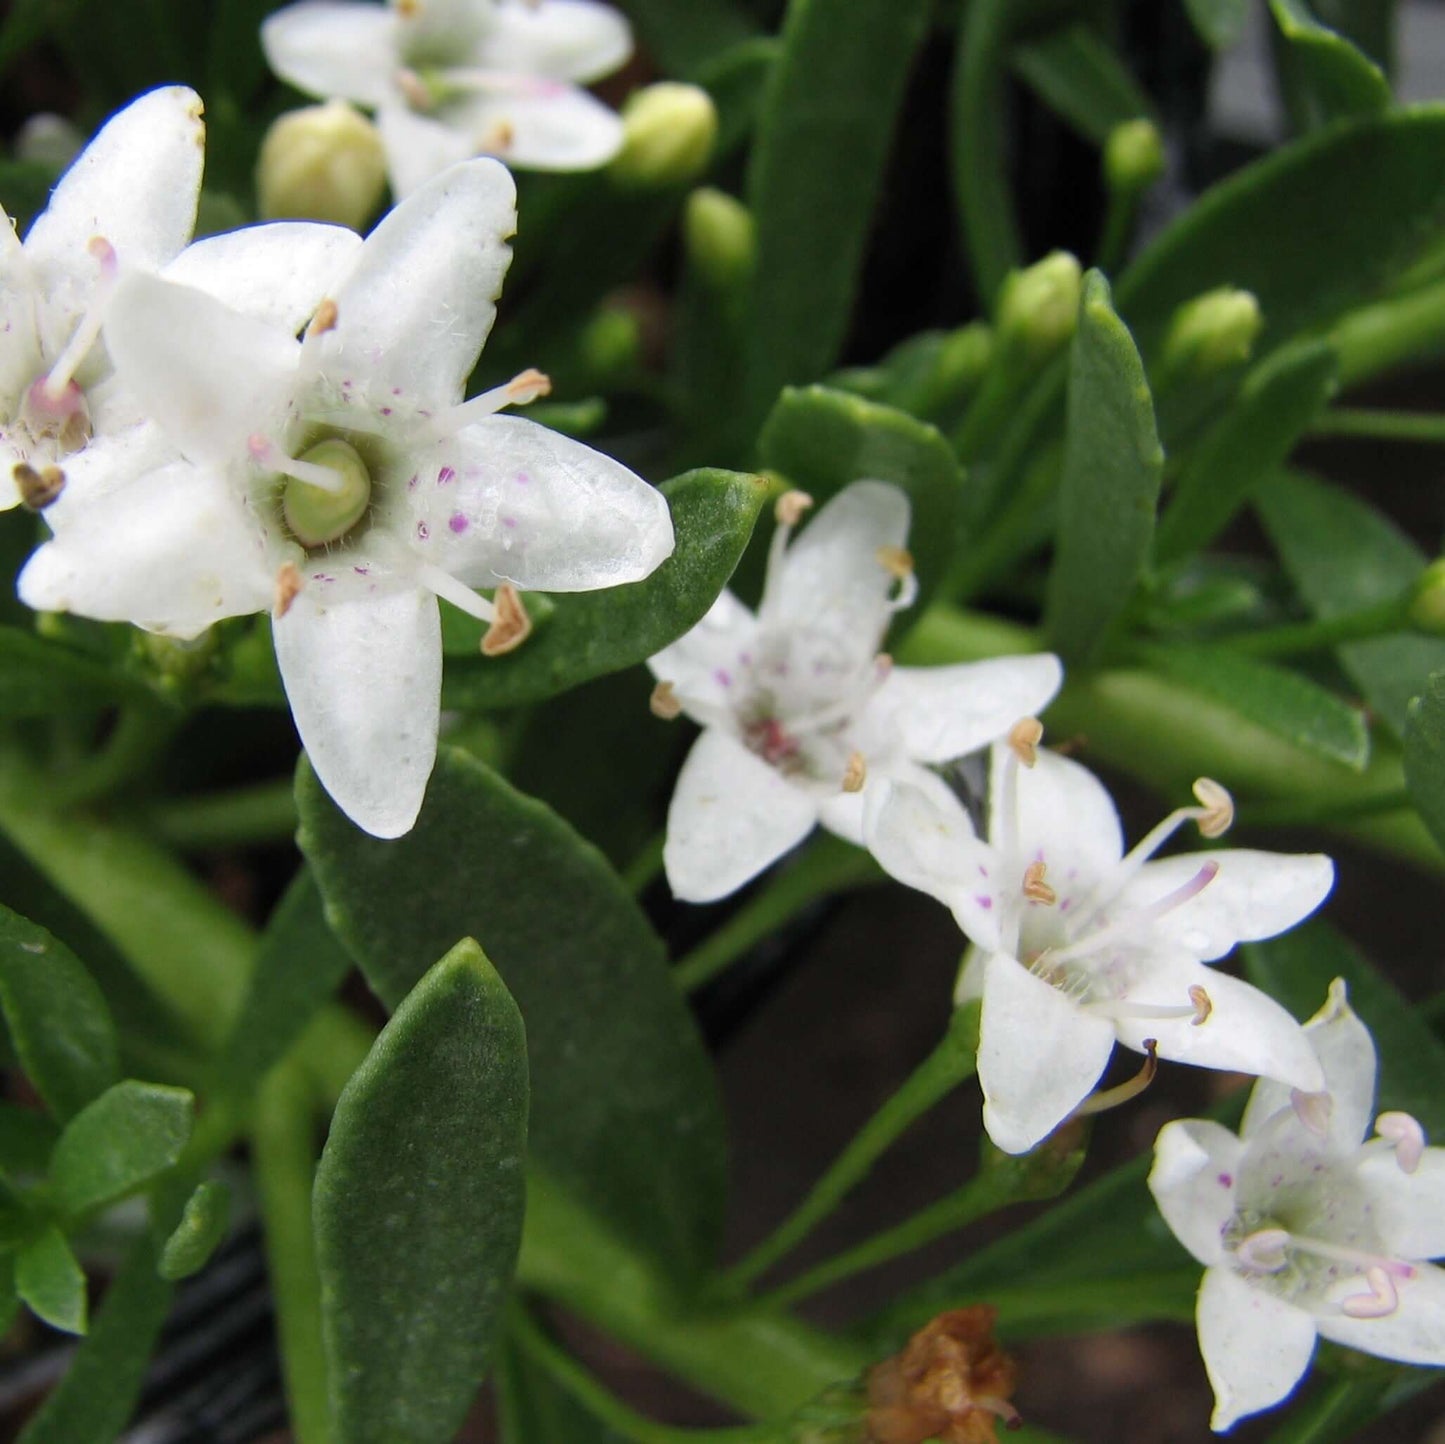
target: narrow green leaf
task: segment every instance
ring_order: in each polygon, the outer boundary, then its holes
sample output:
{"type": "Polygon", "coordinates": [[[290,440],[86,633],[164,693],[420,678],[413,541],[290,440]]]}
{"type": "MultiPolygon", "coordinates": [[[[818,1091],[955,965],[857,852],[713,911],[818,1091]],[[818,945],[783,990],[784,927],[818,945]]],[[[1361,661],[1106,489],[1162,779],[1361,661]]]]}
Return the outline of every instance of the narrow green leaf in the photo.
{"type": "Polygon", "coordinates": [[[100,990],[70,949],[43,929],[0,906],[0,1004],[22,1068],[57,1119],[64,1122],[119,1080],[118,1046],[114,1026],[100,990]]]}
{"type": "Polygon", "coordinates": [[[51,1226],[18,1253],[15,1265],[15,1286],[18,1295],[41,1320],[59,1330],[75,1334],[85,1334],[87,1321],[87,1299],[85,1275],[70,1249],[62,1232],[56,1226],[51,1226]]]}
{"type": "Polygon", "coordinates": [[[1184,0],[1185,8],[1197,32],[1207,45],[1215,49],[1227,48],[1241,37],[1246,16],[1246,0],[1184,0]]]}
{"type": "Polygon", "coordinates": [[[625,1436],[619,1435],[593,1416],[520,1348],[509,1342],[499,1359],[496,1372],[496,1391],[502,1444],[625,1444],[625,1436]]]}
{"type": "Polygon", "coordinates": [[[523,1021],[506,988],[475,943],[466,939],[434,966],[401,1004],[339,1100],[315,1181],[314,1213],[333,1414],[338,1444],[445,1444],[453,1438],[485,1375],[519,1247],[524,1207],[528,1085],[523,1021]]]}
{"type": "Polygon", "coordinates": [[[1228,647],[1150,646],[1145,654],[1150,665],[1170,678],[1229,707],[1244,718],[1301,747],[1359,771],[1364,769],[1370,757],[1369,733],[1363,714],[1299,673],[1230,651],[1228,647]]]}
{"type": "MultiPolygon", "coordinates": [[[[1286,571],[1309,610],[1322,619],[1363,609],[1398,596],[1415,581],[1425,564],[1425,556],[1388,519],[1361,500],[1340,489],[1299,474],[1291,473],[1276,476],[1258,497],[1255,507],[1286,571]]],[[[1352,643],[1338,648],[1339,659],[1379,719],[1398,737],[1404,733],[1408,703],[1423,690],[1427,676],[1445,669],[1445,639],[1409,634],[1352,643]]]]}
{"type": "Polygon", "coordinates": [[[1154,556],[1161,565],[1205,547],[1279,467],[1336,390],[1336,361],[1332,349],[1322,341],[1302,341],[1279,350],[1250,371],[1228,411],[1189,455],[1158,528],[1154,556]]]}
{"type": "Polygon", "coordinates": [[[1295,101],[1296,121],[1302,128],[1319,126],[1335,120],[1376,115],[1387,109],[1393,100],[1389,84],[1381,68],[1340,33],[1319,22],[1303,0],[1269,0],[1272,14],[1289,48],[1281,58],[1286,64],[1295,101]]]}
{"type": "Polygon", "coordinates": [[[139,683],[60,643],[52,642],[20,628],[0,627],[0,718],[37,717],[106,707],[137,693],[139,683]]]}
{"type": "Polygon", "coordinates": [[[688,76],[712,57],[756,35],[756,26],[741,7],[729,0],[690,0],[683,6],[673,0],[623,0],[621,7],[631,19],[642,44],[665,73],[688,76]]]}
{"type": "Polygon", "coordinates": [[[1013,68],[1039,98],[1083,137],[1101,147],[1115,127],[1135,118],[1152,117],[1154,106],[1113,47],[1088,24],[1078,23],[1059,28],[1041,39],[1016,46],[1011,57],[1013,68]]]}
{"type": "Polygon", "coordinates": [[[175,1163],[190,1134],[193,1114],[193,1096],[186,1090],[127,1079],[111,1088],[79,1112],[64,1129],[51,1157],[50,1182],[57,1206],[73,1217],[117,1200],[156,1179],[175,1163]]]}
{"type": "Polygon", "coordinates": [[[1112,307],[1108,284],[1098,271],[1085,276],[1079,321],[1070,352],[1065,449],[1055,561],[1049,579],[1045,628],[1054,646],[1070,664],[1087,661],[1132,595],[1142,573],[1152,540],[1163,462],[1148,385],[1130,333],[1112,307]]]}
{"type": "Polygon", "coordinates": [[[1422,694],[1411,701],[1408,707],[1404,735],[1404,767],[1407,786],[1413,803],[1422,820],[1440,845],[1445,850],[1445,673],[1435,673],[1426,680],[1422,694]]]}
{"type": "Polygon", "coordinates": [[[526,1021],[532,1087],[531,1153],[549,1172],[629,1242],[683,1274],[710,1261],[717,1241],[724,1188],[722,1123],[713,1074],[691,1018],[668,975],[663,949],[639,909],[598,853],[551,812],[457,749],[442,747],[418,823],[404,838],[384,843],[359,832],[330,802],[307,767],[299,775],[300,842],[326,899],[329,917],[383,1001],[394,1007],[434,959],[462,936],[477,936],[514,995],[526,1021]]]}
{"type": "Polygon", "coordinates": [[[197,1187],[185,1204],[180,1222],[164,1243],[158,1263],[158,1272],[162,1279],[174,1281],[190,1276],[202,1269],[226,1234],[230,1218],[230,1190],[222,1183],[210,1179],[197,1187]]]}
{"type": "Polygon", "coordinates": [[[783,52],[767,87],[748,179],[748,201],[757,220],[757,247],[747,361],[748,415],[760,419],[785,384],[813,381],[832,366],[844,341],[892,131],[913,56],[925,34],[930,7],[926,0],[897,0],[886,6],[846,0],[791,0],[782,32],[783,52]]]}
{"type": "Polygon", "coordinates": [[[717,470],[700,470],[685,474],[662,486],[671,508],[677,544],[673,555],[644,581],[594,592],[552,597],[552,612],[523,645],[507,656],[449,663],[443,687],[444,706],[467,708],[494,708],[541,700],[595,677],[638,664],[676,639],[701,619],[729,579],[749,539],[767,489],[758,477],[717,470]]]}

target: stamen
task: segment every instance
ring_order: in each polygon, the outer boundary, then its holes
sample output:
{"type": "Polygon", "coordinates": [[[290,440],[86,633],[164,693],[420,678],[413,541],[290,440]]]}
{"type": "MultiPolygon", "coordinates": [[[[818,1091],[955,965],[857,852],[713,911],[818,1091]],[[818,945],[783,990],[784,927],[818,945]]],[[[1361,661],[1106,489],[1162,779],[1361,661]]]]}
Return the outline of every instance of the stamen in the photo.
{"type": "Polygon", "coordinates": [[[1370,1287],[1370,1293],[1350,1296],[1341,1301],[1341,1312],[1349,1317],[1359,1319],[1371,1319],[1389,1317],[1400,1307],[1396,1285],[1387,1272],[1380,1268],[1368,1268],[1365,1274],[1365,1278],[1370,1287]]]}
{"type": "MultiPolygon", "coordinates": [[[[413,109],[423,111],[430,110],[435,102],[435,98],[431,89],[413,69],[401,68],[396,72],[395,79],[398,88],[407,102],[413,109]]],[[[412,0],[413,10],[415,9],[415,0],[412,0]]]]}
{"type": "Polygon", "coordinates": [[[1146,1090],[1153,1081],[1158,1071],[1157,1039],[1145,1039],[1143,1045],[1146,1055],[1145,1063],[1134,1077],[1115,1087],[1093,1093],[1084,1099],[1072,1113],[1070,1118],[1079,1118],[1110,1110],[1130,1101],[1146,1090]]]}
{"type": "Polygon", "coordinates": [[[676,694],[673,682],[665,680],[657,683],[649,699],[649,707],[653,715],[663,720],[673,720],[679,716],[682,710],[682,705],[676,694]]]}
{"type": "Polygon", "coordinates": [[[1299,1089],[1292,1089],[1290,1096],[1291,1107],[1302,1126],[1317,1137],[1323,1138],[1327,1136],[1333,1109],[1333,1097],[1326,1091],[1309,1093],[1299,1089]]]}
{"type": "Polygon", "coordinates": [[[41,511],[52,504],[61,494],[65,485],[65,474],[58,466],[48,465],[38,470],[27,463],[21,462],[14,466],[12,476],[19,490],[22,505],[33,511],[41,511]]]}
{"type": "Polygon", "coordinates": [[[1212,1010],[1212,1004],[1202,988],[1193,987],[1189,991],[1190,1001],[1187,1005],[1153,1004],[1111,1000],[1082,1004],[1085,1010],[1094,1015],[1121,1021],[1164,1020],[1190,1019],[1193,1026],[1199,1026],[1212,1010]],[[1195,993],[1203,994],[1203,1005],[1196,998],[1195,993]]]}
{"type": "Polygon", "coordinates": [[[842,790],[846,793],[856,793],[861,791],[865,784],[867,775],[866,760],[860,752],[854,750],[849,757],[842,782],[842,790]]]}
{"type": "Polygon", "coordinates": [[[1413,1116],[1401,1111],[1390,1111],[1380,1114],[1375,1122],[1376,1133],[1384,1140],[1393,1146],[1398,1165],[1405,1174],[1415,1174],[1427,1145],[1423,1128],[1413,1116]]]}
{"type": "Polygon", "coordinates": [[[118,265],[114,248],[103,237],[95,236],[87,245],[88,252],[99,264],[100,276],[85,312],[76,330],[42,383],[46,397],[53,403],[59,403],[64,397],[75,373],[82,364],[100,333],[107,304],[118,276],[118,265]]]}
{"type": "Polygon", "coordinates": [[[780,527],[796,527],[804,513],[814,505],[813,497],[800,490],[789,490],[779,497],[775,504],[774,513],[776,524],[780,527]]]}
{"type": "Polygon", "coordinates": [[[413,562],[414,574],[419,584],[471,616],[488,623],[494,623],[498,614],[498,607],[436,565],[423,562],[413,562]]]}
{"type": "Polygon", "coordinates": [[[1364,1271],[1368,1280],[1374,1275],[1386,1280],[1396,1279],[1406,1281],[1415,1278],[1417,1271],[1414,1266],[1401,1260],[1274,1227],[1255,1232],[1240,1242],[1235,1251],[1246,1267],[1259,1272],[1278,1272],[1288,1265],[1287,1253],[1292,1251],[1356,1266],[1364,1271]]]}
{"type": "Polygon", "coordinates": [[[504,583],[495,590],[494,599],[496,616],[481,642],[481,650],[484,656],[493,657],[503,655],[517,649],[532,633],[532,622],[515,587],[509,583],[504,583]]]}
{"type": "Polygon", "coordinates": [[[1218,874],[1219,864],[1212,860],[1205,863],[1188,881],[1153,903],[1125,914],[1109,925],[1091,934],[1087,934],[1055,954],[1056,960],[1067,960],[1087,955],[1115,941],[1118,937],[1137,931],[1142,925],[1166,915],[1198,895],[1218,874]]]}
{"type": "Polygon", "coordinates": [[[1244,1269],[1256,1273],[1278,1273],[1288,1266],[1287,1248],[1292,1238],[1286,1229],[1271,1228],[1256,1231],[1241,1240],[1235,1248],[1235,1255],[1244,1269]]]}
{"type": "Polygon", "coordinates": [[[898,581],[905,581],[914,573],[914,562],[911,553],[899,546],[891,545],[884,545],[876,548],[875,557],[880,566],[898,581]]]}
{"type": "Polygon", "coordinates": [[[515,142],[516,134],[515,126],[507,119],[498,119],[478,138],[476,145],[479,153],[493,155],[502,155],[511,150],[515,142]]]}
{"type": "Polygon", "coordinates": [[[251,457],[258,465],[333,494],[342,492],[347,484],[346,477],[332,468],[290,457],[268,438],[258,432],[250,437],[248,447],[251,457]]]}
{"type": "Polygon", "coordinates": [[[277,621],[286,615],[303,586],[302,576],[295,565],[288,561],[281,566],[276,577],[273,604],[273,616],[277,621]]]}
{"type": "Polygon", "coordinates": [[[515,376],[509,381],[465,401],[433,418],[423,431],[427,440],[438,440],[454,434],[463,428],[511,406],[526,405],[539,398],[550,394],[552,388],[550,378],[534,367],[515,376]]]}
{"type": "Polygon", "coordinates": [[[1206,990],[1201,985],[1193,985],[1187,990],[1195,1011],[1191,1024],[1196,1027],[1202,1026],[1212,1014],[1213,1008],[1212,1000],[1206,990]]]}
{"type": "Polygon", "coordinates": [[[336,328],[339,315],[338,305],[332,298],[323,298],[306,330],[306,336],[320,336],[336,328]]]}
{"type": "Polygon", "coordinates": [[[1195,816],[1200,834],[1207,839],[1213,840],[1223,835],[1232,826],[1235,810],[1232,796],[1222,785],[1206,777],[1197,778],[1192,789],[1204,812],[1195,816]]]}
{"type": "Polygon", "coordinates": [[[1043,861],[1035,861],[1028,865],[1024,873],[1022,891],[1025,898],[1034,903],[1053,906],[1057,901],[1057,893],[1045,880],[1047,868],[1043,861]]]}
{"type": "Polygon", "coordinates": [[[1037,763],[1037,748],[1043,736],[1043,727],[1037,718],[1027,717],[1016,722],[1007,734],[1007,744],[1014,755],[1022,765],[1031,768],[1037,763]]]}

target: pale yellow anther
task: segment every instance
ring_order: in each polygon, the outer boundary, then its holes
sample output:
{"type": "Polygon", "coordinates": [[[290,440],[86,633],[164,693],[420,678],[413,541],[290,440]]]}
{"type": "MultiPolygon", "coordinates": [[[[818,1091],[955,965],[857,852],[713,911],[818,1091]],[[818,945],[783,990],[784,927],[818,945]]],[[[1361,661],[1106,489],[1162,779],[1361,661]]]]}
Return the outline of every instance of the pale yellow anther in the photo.
{"type": "Polygon", "coordinates": [[[27,463],[21,461],[13,467],[12,475],[20,494],[22,504],[29,510],[40,512],[57,500],[64,488],[66,479],[63,471],[58,466],[48,465],[38,470],[27,463]]]}
{"type": "Polygon", "coordinates": [[[502,154],[510,150],[515,143],[516,133],[514,125],[505,119],[500,119],[492,124],[478,141],[478,152],[485,154],[502,154]]]}
{"type": "Polygon", "coordinates": [[[1046,864],[1040,860],[1029,864],[1025,870],[1022,887],[1023,894],[1029,901],[1046,905],[1054,905],[1057,900],[1057,893],[1046,881],[1046,864]]]}
{"type": "MultiPolygon", "coordinates": [[[[410,69],[404,68],[396,72],[395,78],[397,86],[410,106],[414,109],[425,111],[430,109],[435,101],[430,89],[417,73],[410,69]]],[[[419,8],[413,0],[408,11],[403,4],[402,13],[404,18],[409,14],[415,14],[419,8]]]]}
{"type": "Polygon", "coordinates": [[[297,567],[292,562],[286,562],[279,568],[275,581],[273,604],[273,617],[278,620],[285,617],[303,586],[303,579],[297,567]]]}
{"type": "Polygon", "coordinates": [[[1032,768],[1037,760],[1037,748],[1043,736],[1043,726],[1036,718],[1026,717],[1015,723],[1007,735],[1007,744],[1020,763],[1026,767],[1032,768]]]}
{"type": "Polygon", "coordinates": [[[681,701],[676,697],[674,683],[668,680],[658,681],[649,699],[649,706],[653,715],[663,720],[672,721],[679,716],[682,710],[681,701]]]}
{"type": "Polygon", "coordinates": [[[509,405],[525,405],[541,397],[551,394],[552,386],[550,378],[544,373],[534,368],[529,368],[511,379],[505,386],[509,405]]]}
{"type": "Polygon", "coordinates": [[[1201,985],[1191,985],[1188,990],[1189,998],[1195,1009],[1191,1024],[1196,1027],[1202,1026],[1212,1014],[1213,1008],[1212,1000],[1206,990],[1201,985]]]}
{"type": "Polygon", "coordinates": [[[884,545],[877,548],[875,555],[877,562],[895,579],[905,581],[912,575],[914,568],[913,556],[905,549],[895,545],[884,545]]]}
{"type": "Polygon", "coordinates": [[[796,526],[804,513],[814,505],[813,498],[808,494],[800,490],[789,490],[779,497],[774,508],[775,521],[781,526],[796,526]]]}
{"type": "Polygon", "coordinates": [[[1214,839],[1223,835],[1232,825],[1235,813],[1233,798],[1227,789],[1210,778],[1200,777],[1193,785],[1193,793],[1205,811],[1196,819],[1200,834],[1207,839],[1214,839]]]}
{"type": "Polygon", "coordinates": [[[848,759],[842,782],[842,788],[845,793],[856,793],[861,791],[865,785],[867,774],[866,760],[860,752],[853,750],[848,759]]]}
{"type": "Polygon", "coordinates": [[[419,0],[396,0],[396,8],[403,19],[412,19],[419,13],[421,8],[419,0]]]}
{"type": "Polygon", "coordinates": [[[511,652],[523,643],[532,632],[532,622],[515,587],[505,582],[496,589],[493,599],[496,614],[481,642],[481,650],[484,656],[495,657],[511,652]]]}
{"type": "Polygon", "coordinates": [[[321,302],[307,328],[307,335],[318,336],[333,330],[337,324],[339,312],[336,302],[330,298],[325,298],[321,302]]]}

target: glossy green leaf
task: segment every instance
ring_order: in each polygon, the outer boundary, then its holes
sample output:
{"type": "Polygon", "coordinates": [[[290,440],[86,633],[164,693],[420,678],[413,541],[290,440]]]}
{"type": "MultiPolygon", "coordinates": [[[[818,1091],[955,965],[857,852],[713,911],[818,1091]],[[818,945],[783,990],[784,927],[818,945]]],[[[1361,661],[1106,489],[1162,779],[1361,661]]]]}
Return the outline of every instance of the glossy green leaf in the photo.
{"type": "Polygon", "coordinates": [[[1052,644],[1070,664],[1088,661],[1132,595],[1144,569],[1152,539],[1163,464],[1148,385],[1131,336],[1111,305],[1108,283],[1093,270],[1085,278],[1078,326],[1070,350],[1065,448],[1056,551],[1049,582],[1045,625],[1052,644]]]}
{"type": "Polygon", "coordinates": [[[180,1222],[164,1243],[157,1267],[161,1278],[174,1281],[190,1276],[204,1267],[226,1234],[230,1219],[230,1191],[221,1181],[209,1180],[200,1184],[185,1203],[180,1222]]]}
{"type": "Polygon", "coordinates": [[[1184,0],[1185,8],[1198,34],[1212,49],[1227,48],[1241,37],[1246,16],[1246,0],[1184,0]]]}
{"type": "Polygon", "coordinates": [[[749,173],[747,200],[757,220],[757,255],[748,332],[747,376],[748,414],[760,419],[783,386],[815,380],[835,362],[845,338],[896,114],[901,104],[912,58],[924,36],[930,11],[928,0],[895,0],[887,6],[844,0],[792,0],[782,31],[783,51],[765,94],[749,173]]]}
{"type": "Polygon", "coordinates": [[[1217,184],[1161,234],[1124,273],[1117,286],[1117,306],[1129,322],[1144,357],[1153,360],[1174,309],[1205,291],[1227,284],[1256,295],[1265,320],[1259,355],[1304,329],[1322,325],[1389,288],[1406,269],[1437,246],[1445,215],[1445,169],[1439,162],[1445,146],[1445,107],[1425,106],[1330,130],[1274,153],[1217,184]]]}
{"type": "Polygon", "coordinates": [[[922,615],[944,575],[952,553],[964,480],[957,458],[940,431],[908,414],[843,392],[815,386],[785,392],[770,415],[758,443],[764,467],[781,472],[790,484],[807,491],[819,505],[854,481],[867,478],[893,483],[908,495],[912,511],[908,543],[919,584],[919,598],[901,624],[922,615]]]}
{"type": "Polygon", "coordinates": [[[59,1330],[75,1334],[84,1334],[87,1322],[87,1299],[85,1275],[60,1230],[52,1225],[18,1253],[15,1263],[15,1285],[17,1294],[41,1320],[59,1330]]]}
{"type": "Polygon", "coordinates": [[[134,680],[109,669],[96,660],[57,642],[53,642],[20,628],[0,627],[0,718],[36,717],[102,708],[136,694],[139,686],[134,680]]]}
{"type": "Polygon", "coordinates": [[[114,1026],[100,990],[70,950],[50,933],[0,906],[0,1003],[20,1064],[54,1116],[63,1123],[119,1079],[118,1047],[114,1026]]]}
{"type": "Polygon", "coordinates": [[[1309,751],[1361,771],[1369,760],[1369,730],[1362,712],[1296,672],[1231,651],[1228,647],[1181,646],[1149,647],[1145,654],[1150,666],[1183,685],[1230,707],[1242,717],[1309,751]]]}
{"type": "MultiPolygon", "coordinates": [[[[758,477],[717,470],[701,470],[685,474],[662,486],[672,511],[677,549],[648,579],[629,585],[551,598],[552,612],[524,644],[507,656],[450,662],[443,685],[443,705],[466,708],[493,708],[541,700],[587,680],[640,663],[690,629],[704,615],[730,577],[750,537],[767,489],[758,477]]],[[[476,623],[478,647],[482,628],[476,623]]]]}
{"type": "Polygon", "coordinates": [[[1062,27],[1041,39],[1016,46],[1011,57],[1013,68],[1041,100],[1083,137],[1101,146],[1115,127],[1132,119],[1152,116],[1154,107],[1114,48],[1090,26],[1080,23],[1062,27]]]}
{"type": "Polygon", "coordinates": [[[519,1247],[524,1207],[528,1085],[524,1025],[511,996],[474,941],[465,940],[432,967],[403,1001],[341,1096],[315,1180],[314,1218],[322,1291],[322,1316],[337,1444],[449,1444],[485,1375],[519,1247]]]}
{"type": "Polygon", "coordinates": [[[1247,978],[1282,1003],[1302,1022],[1323,1007],[1330,982],[1337,976],[1346,980],[1351,1005],[1373,1034],[1379,1057],[1377,1109],[1406,1111],[1419,1119],[1429,1136],[1438,1137],[1445,1128],[1445,1101],[1438,1083],[1445,1077],[1445,1047],[1421,1013],[1346,939],[1323,920],[1312,920],[1274,939],[1242,947],[1247,978]]]}
{"type": "Polygon", "coordinates": [[[384,843],[359,832],[330,802],[307,767],[299,776],[300,841],[328,904],[328,915],[383,1001],[394,1007],[434,959],[462,936],[478,937],[520,1006],[527,1028],[532,1093],[530,1152],[550,1174],[628,1241],[683,1274],[710,1261],[716,1244],[724,1190],[722,1124],[712,1071],[689,1014],[671,982],[660,942],[600,855],[552,813],[455,748],[442,747],[416,827],[402,839],[384,843]]]}
{"type": "Polygon", "coordinates": [[[191,1132],[194,1099],[187,1090],[125,1079],[81,1110],[65,1127],[51,1157],[50,1184],[57,1206],[72,1217],[105,1205],[136,1191],[160,1176],[175,1163],[191,1132]]]}
{"type": "Polygon", "coordinates": [[[45,1172],[59,1130],[49,1118],[34,1109],[7,1102],[0,1102],[0,1178],[12,1186],[34,1180],[45,1172]]]}
{"type": "MultiPolygon", "coordinates": [[[[1288,575],[1311,613],[1324,619],[1355,611],[1395,598],[1414,582],[1426,562],[1422,553],[1388,519],[1361,500],[1338,488],[1294,473],[1277,476],[1258,497],[1256,509],[1288,575]]],[[[1409,701],[1423,690],[1427,676],[1445,669],[1445,640],[1408,633],[1348,644],[1337,649],[1340,660],[1379,719],[1397,736],[1403,735],[1409,701]]]]}
{"type": "Polygon", "coordinates": [[[1392,98],[1389,84],[1381,68],[1340,33],[1319,22],[1304,0],[1270,0],[1270,9],[1289,50],[1282,56],[1290,76],[1297,125],[1313,127],[1339,119],[1377,115],[1389,107],[1392,98]]]}
{"type": "Polygon", "coordinates": [[[1332,349],[1324,342],[1306,341],[1280,349],[1249,373],[1229,409],[1189,455],[1161,519],[1155,539],[1155,557],[1162,565],[1206,546],[1279,467],[1336,390],[1336,361],[1332,349]]]}

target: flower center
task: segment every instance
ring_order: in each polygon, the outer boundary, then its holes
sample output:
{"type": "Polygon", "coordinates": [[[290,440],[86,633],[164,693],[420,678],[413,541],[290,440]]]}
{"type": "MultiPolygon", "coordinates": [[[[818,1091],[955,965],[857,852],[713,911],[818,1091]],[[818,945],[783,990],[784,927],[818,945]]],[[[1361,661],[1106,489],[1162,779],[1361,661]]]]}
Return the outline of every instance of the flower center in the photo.
{"type": "Polygon", "coordinates": [[[1350,1276],[1360,1277],[1366,1287],[1364,1292],[1347,1295],[1338,1303],[1339,1311],[1348,1317],[1362,1319],[1387,1317],[1399,1307],[1398,1286],[1416,1277],[1416,1267],[1391,1256],[1339,1244],[1269,1224],[1239,1238],[1232,1249],[1238,1267],[1248,1275],[1278,1276],[1310,1259],[1322,1260],[1329,1266],[1346,1265],[1350,1276]]]}
{"type": "Polygon", "coordinates": [[[288,477],[280,499],[285,523],[296,540],[309,550],[327,546],[348,535],[367,513],[372,497],[372,481],[366,462],[350,443],[334,436],[310,447],[290,464],[288,477]]]}

